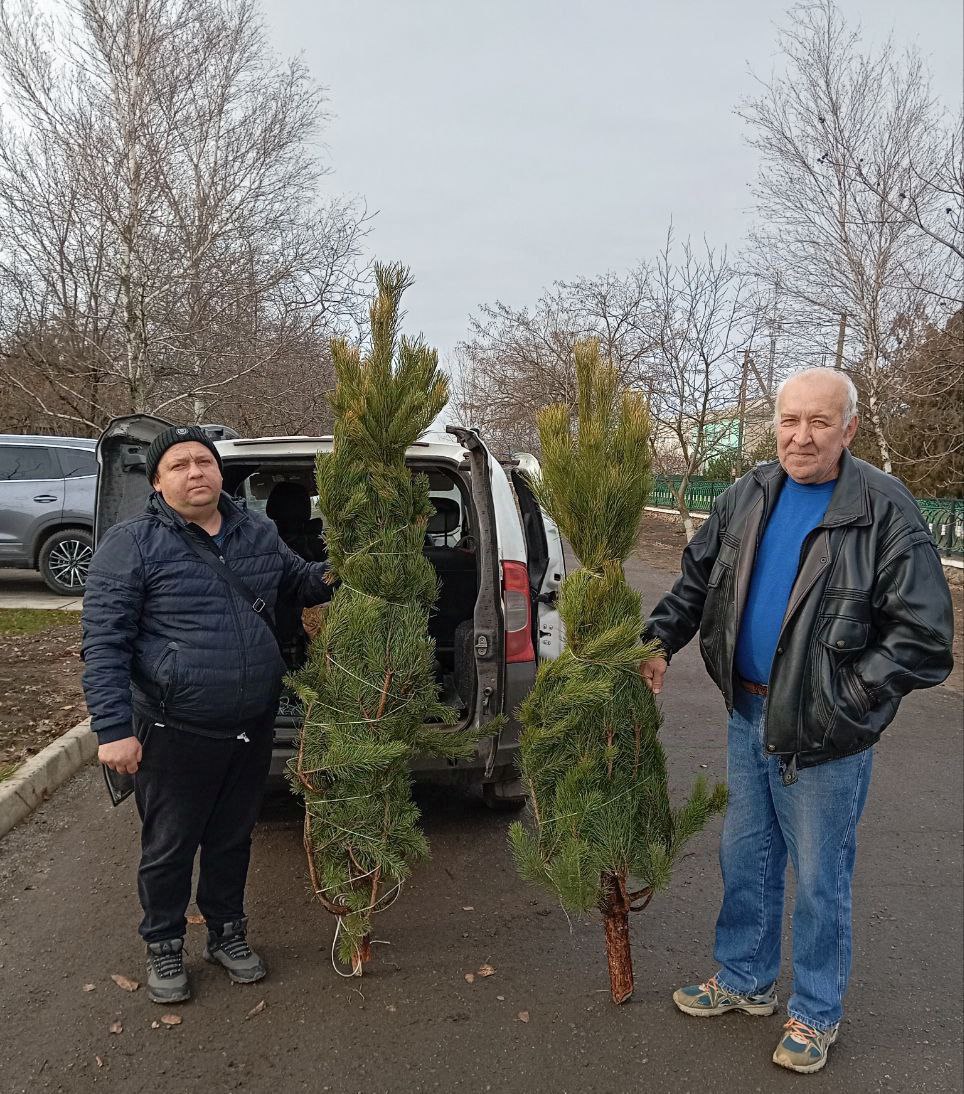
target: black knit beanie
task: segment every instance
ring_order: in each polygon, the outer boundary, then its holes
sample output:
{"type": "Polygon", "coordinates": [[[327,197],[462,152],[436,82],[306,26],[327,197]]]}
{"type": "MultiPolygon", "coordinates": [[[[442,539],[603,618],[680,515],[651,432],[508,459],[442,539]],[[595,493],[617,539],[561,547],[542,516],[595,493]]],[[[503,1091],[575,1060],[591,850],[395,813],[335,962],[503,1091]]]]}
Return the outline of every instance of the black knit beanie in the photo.
{"type": "Polygon", "coordinates": [[[151,443],[146,452],[146,465],[145,469],[148,482],[153,484],[159,463],[163,455],[170,447],[183,442],[196,442],[205,446],[213,455],[217,463],[219,470],[223,471],[222,461],[212,439],[197,424],[188,426],[172,426],[157,436],[151,443]]]}

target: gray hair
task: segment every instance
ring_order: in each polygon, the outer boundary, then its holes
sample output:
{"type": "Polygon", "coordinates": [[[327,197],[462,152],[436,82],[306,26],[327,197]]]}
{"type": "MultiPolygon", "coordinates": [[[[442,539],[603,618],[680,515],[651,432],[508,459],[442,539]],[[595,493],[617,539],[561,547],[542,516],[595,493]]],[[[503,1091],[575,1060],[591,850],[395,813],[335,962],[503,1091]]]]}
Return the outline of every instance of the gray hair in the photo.
{"type": "Polygon", "coordinates": [[[840,369],[825,367],[810,367],[798,371],[785,378],[779,385],[777,389],[774,404],[774,424],[777,425],[779,401],[784,388],[788,382],[799,377],[821,374],[834,378],[842,384],[846,393],[846,400],[843,410],[843,425],[845,429],[857,414],[858,404],[858,395],[855,385],[847,374],[840,369]]]}

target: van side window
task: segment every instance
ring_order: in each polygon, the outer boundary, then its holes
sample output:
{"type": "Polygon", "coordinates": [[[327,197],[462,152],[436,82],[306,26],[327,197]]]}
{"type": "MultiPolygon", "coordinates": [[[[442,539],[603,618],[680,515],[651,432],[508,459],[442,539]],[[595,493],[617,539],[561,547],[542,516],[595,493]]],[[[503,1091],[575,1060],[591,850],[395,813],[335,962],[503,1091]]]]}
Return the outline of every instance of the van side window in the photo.
{"type": "Polygon", "coordinates": [[[51,453],[47,448],[39,446],[0,446],[0,481],[50,480],[61,477],[61,472],[51,453]]]}

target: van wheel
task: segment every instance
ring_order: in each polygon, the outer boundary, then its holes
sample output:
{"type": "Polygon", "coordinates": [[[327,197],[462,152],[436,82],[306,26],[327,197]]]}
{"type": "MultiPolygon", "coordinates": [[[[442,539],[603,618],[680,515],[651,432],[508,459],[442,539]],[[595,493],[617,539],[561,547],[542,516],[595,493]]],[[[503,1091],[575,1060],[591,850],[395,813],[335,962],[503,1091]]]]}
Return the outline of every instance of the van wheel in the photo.
{"type": "Polygon", "coordinates": [[[83,594],[86,585],[88,570],[93,551],[92,535],[84,529],[68,528],[55,533],[46,540],[39,553],[38,566],[45,583],[55,593],[65,596],[79,596],[83,594]]]}
{"type": "Polygon", "coordinates": [[[496,812],[517,812],[524,808],[527,802],[527,796],[522,789],[521,779],[513,778],[503,782],[485,783],[481,785],[482,799],[487,808],[496,812]]]}

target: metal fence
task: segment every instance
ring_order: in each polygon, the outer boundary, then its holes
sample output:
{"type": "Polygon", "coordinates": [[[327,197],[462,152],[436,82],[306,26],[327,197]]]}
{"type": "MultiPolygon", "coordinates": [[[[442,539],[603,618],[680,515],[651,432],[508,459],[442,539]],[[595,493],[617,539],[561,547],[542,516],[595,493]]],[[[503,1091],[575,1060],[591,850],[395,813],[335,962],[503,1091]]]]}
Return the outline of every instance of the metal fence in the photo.
{"type": "MultiPolygon", "coordinates": [[[[964,559],[964,499],[947,498],[929,499],[917,498],[917,504],[940,552],[946,557],[964,559]]],[[[715,500],[730,484],[729,482],[694,479],[688,484],[686,495],[687,506],[694,514],[707,513],[715,500]]],[[[654,506],[676,509],[675,490],[679,487],[680,478],[656,478],[649,503],[654,506]]]]}

